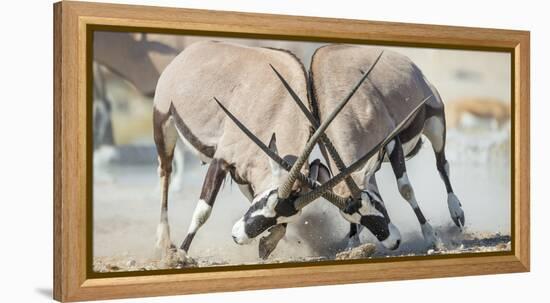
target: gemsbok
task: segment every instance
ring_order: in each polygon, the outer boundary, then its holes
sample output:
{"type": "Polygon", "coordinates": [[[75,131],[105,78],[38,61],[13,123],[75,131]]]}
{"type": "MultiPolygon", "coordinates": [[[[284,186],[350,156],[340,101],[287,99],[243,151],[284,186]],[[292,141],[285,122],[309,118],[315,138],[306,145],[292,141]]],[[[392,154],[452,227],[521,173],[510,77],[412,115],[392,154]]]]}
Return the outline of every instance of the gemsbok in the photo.
{"type": "MultiPolygon", "coordinates": [[[[178,137],[205,162],[209,165],[198,201],[186,236],[178,251],[182,258],[186,259],[192,241],[199,229],[208,219],[222,183],[228,174],[238,184],[241,191],[250,201],[266,201],[272,194],[273,189],[286,177],[277,164],[266,161],[256,145],[248,140],[212,100],[214,94],[224,100],[226,106],[233,111],[246,114],[242,119],[258,137],[267,140],[276,132],[278,153],[291,163],[307,142],[312,132],[311,127],[291,102],[286,100],[289,96],[285,88],[278,84],[268,65],[274,63],[285,78],[296,90],[301,100],[307,100],[307,77],[305,69],[299,60],[289,52],[275,49],[242,46],[234,44],[211,41],[193,43],[183,51],[168,65],[159,78],[154,98],[153,118],[155,143],[157,148],[161,186],[161,207],[160,222],[157,228],[157,247],[166,253],[176,249],[171,243],[168,216],[168,195],[174,150],[178,137]]],[[[260,243],[260,255],[266,257],[284,234],[286,218],[276,223],[282,224],[260,243]]],[[[299,182],[293,183],[289,190],[298,192],[308,183],[313,184],[317,181],[307,178],[309,167],[297,171],[302,177],[299,182]]],[[[310,110],[310,104],[303,104],[310,110]]]]}
{"type": "MultiPolygon", "coordinates": [[[[406,173],[405,156],[412,157],[421,147],[420,135],[424,134],[431,142],[436,158],[436,165],[448,193],[448,206],[453,222],[461,228],[464,224],[464,213],[451,185],[449,177],[449,166],[444,154],[445,140],[445,119],[443,103],[436,89],[427,80],[417,66],[406,57],[397,53],[367,46],[329,45],[318,49],[312,59],[310,71],[310,95],[316,117],[312,116],[303,106],[299,106],[313,126],[322,133],[326,128],[326,134],[313,135],[292,169],[288,180],[279,187],[278,198],[271,198],[271,203],[254,204],[244,216],[234,225],[233,236],[242,244],[259,235],[279,221],[289,222],[288,214],[294,216],[296,212],[289,212],[287,208],[293,208],[297,211],[325,192],[338,197],[348,197],[343,204],[333,203],[340,208],[343,216],[352,223],[349,236],[357,237],[357,223],[368,228],[386,247],[396,248],[399,244],[399,231],[391,223],[376,184],[375,173],[385,159],[391,163],[401,195],[409,202],[421,226],[422,233],[429,244],[436,245],[436,235],[421,211],[406,173]],[[323,153],[333,171],[339,174],[313,190],[302,195],[281,193],[281,188],[289,188],[295,180],[290,177],[299,165],[303,165],[317,139],[321,139],[323,153]],[[349,90],[349,85],[362,75],[365,79],[371,73],[363,85],[354,88],[357,92],[344,110],[341,100],[349,90]],[[318,127],[319,118],[325,119],[318,127]],[[337,118],[334,113],[341,110],[337,118]],[[347,167],[344,163],[354,163],[347,167]],[[338,183],[346,178],[346,183],[338,183]],[[394,239],[393,247],[389,239],[394,239]]],[[[284,78],[279,77],[298,105],[303,104],[284,78]]],[[[241,128],[253,140],[262,146],[258,139],[241,124],[241,128]]],[[[277,157],[263,146],[262,150],[272,159],[277,157]]]]}

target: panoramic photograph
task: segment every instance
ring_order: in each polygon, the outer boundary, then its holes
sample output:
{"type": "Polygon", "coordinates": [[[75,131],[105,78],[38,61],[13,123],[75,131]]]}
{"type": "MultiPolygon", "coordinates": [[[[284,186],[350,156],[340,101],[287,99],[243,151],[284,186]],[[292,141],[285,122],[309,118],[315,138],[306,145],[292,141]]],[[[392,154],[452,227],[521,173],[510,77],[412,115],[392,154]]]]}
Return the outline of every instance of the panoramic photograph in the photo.
{"type": "Polygon", "coordinates": [[[511,251],[511,89],[511,53],[505,52],[240,38],[186,35],[93,31],[93,210],[92,233],[93,271],[100,273],[327,261],[392,259],[414,256],[456,256],[511,251]]]}

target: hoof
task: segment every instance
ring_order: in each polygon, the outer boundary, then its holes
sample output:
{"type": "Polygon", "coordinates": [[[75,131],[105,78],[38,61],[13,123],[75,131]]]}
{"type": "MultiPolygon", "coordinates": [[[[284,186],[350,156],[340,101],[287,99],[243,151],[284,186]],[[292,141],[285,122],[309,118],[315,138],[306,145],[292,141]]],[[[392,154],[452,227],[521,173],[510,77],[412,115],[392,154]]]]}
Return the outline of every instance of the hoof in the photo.
{"type": "Polygon", "coordinates": [[[157,239],[156,246],[157,250],[161,252],[162,256],[164,257],[170,253],[170,250],[174,249],[175,247],[172,243],[170,239],[170,234],[169,227],[167,222],[161,222],[157,227],[157,239]]]}
{"type": "Polygon", "coordinates": [[[188,263],[193,259],[188,256],[187,252],[181,249],[177,249],[177,256],[179,261],[184,264],[188,263]]]}
{"type": "Polygon", "coordinates": [[[451,217],[454,223],[462,230],[464,226],[465,220],[465,218],[464,213],[462,209],[461,204],[458,198],[454,193],[450,193],[448,196],[448,206],[451,217]]]}
{"type": "Polygon", "coordinates": [[[425,224],[421,225],[421,230],[425,241],[431,249],[437,249],[439,245],[438,235],[437,234],[433,229],[431,225],[427,222],[425,224]]]}

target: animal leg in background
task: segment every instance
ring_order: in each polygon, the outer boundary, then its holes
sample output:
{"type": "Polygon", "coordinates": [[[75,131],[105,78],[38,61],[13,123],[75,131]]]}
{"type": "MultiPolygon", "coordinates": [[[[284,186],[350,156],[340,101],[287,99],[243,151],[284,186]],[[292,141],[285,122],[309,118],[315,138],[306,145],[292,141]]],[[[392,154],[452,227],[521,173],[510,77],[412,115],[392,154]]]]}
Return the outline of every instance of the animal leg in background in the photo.
{"type": "Polygon", "coordinates": [[[209,165],[207,173],[204,179],[199,201],[197,202],[187,234],[183,242],[180,247],[180,254],[183,260],[186,259],[189,248],[194,237],[202,225],[206,222],[210,215],[216,198],[220,188],[228,172],[228,166],[225,161],[218,159],[213,159],[209,165]]]}

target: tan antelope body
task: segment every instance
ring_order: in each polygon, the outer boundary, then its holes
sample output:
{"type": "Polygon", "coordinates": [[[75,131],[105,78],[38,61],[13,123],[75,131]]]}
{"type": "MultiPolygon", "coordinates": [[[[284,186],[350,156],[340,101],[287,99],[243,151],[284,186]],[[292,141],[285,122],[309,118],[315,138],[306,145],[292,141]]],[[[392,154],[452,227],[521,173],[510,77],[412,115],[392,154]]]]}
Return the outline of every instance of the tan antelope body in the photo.
{"type": "Polygon", "coordinates": [[[154,135],[159,157],[159,172],[162,184],[161,211],[161,222],[158,228],[158,246],[166,251],[171,246],[167,216],[168,185],[175,142],[178,136],[204,160],[210,164],[198,203],[186,238],[180,249],[185,255],[196,232],[209,216],[217,193],[227,173],[239,184],[243,193],[251,200],[260,193],[270,190],[284,174],[274,175],[267,158],[254,143],[250,142],[234,124],[229,121],[212,98],[216,96],[266,143],[274,132],[277,136],[278,153],[290,159],[298,155],[310,136],[311,127],[289,99],[288,93],[278,82],[268,64],[275,65],[296,90],[303,100],[307,100],[307,80],[304,68],[292,54],[284,51],[265,48],[241,46],[227,43],[209,41],[196,43],[187,48],[168,65],[159,79],[154,98],[154,135]]]}
{"type": "MultiPolygon", "coordinates": [[[[327,129],[326,134],[332,141],[345,164],[352,163],[376,145],[379,141],[388,136],[399,122],[403,120],[419,102],[432,95],[415,117],[386,148],[386,160],[390,161],[396,177],[400,193],[410,203],[421,225],[423,234],[427,241],[434,244],[435,238],[433,231],[421,212],[406,174],[405,163],[405,156],[413,156],[418,150],[421,144],[420,135],[425,134],[432,143],[438,161],[437,166],[447,188],[449,208],[454,222],[460,226],[464,224],[463,212],[450,184],[448,164],[444,157],[445,135],[444,105],[437,90],[430,84],[416,65],[407,57],[392,51],[385,50],[378,63],[365,82],[343,110],[327,129]]],[[[333,110],[337,103],[347,92],[350,83],[354,82],[371,65],[383,50],[375,47],[351,45],[329,45],[318,49],[313,56],[310,71],[310,79],[312,83],[312,93],[320,121],[333,110]]],[[[357,183],[363,184],[363,189],[373,191],[373,197],[382,201],[379,194],[374,173],[379,169],[378,157],[374,157],[362,168],[351,175],[357,183]]],[[[349,195],[349,189],[341,182],[333,191],[344,196],[349,195]]],[[[337,166],[331,158],[325,156],[333,172],[338,171],[337,166]]]]}

